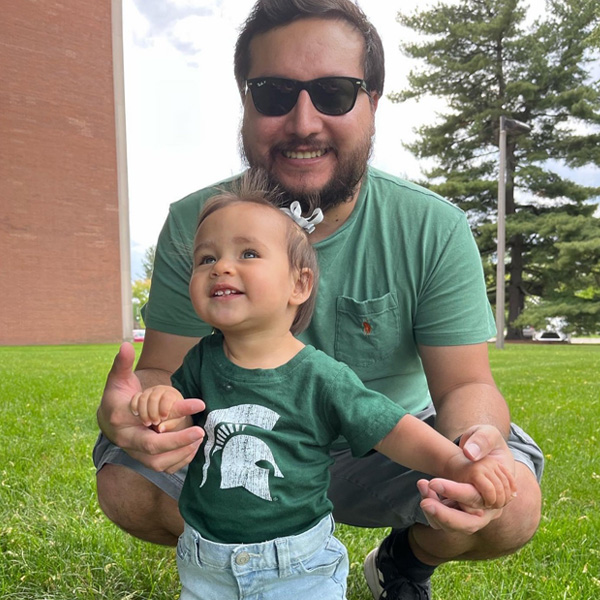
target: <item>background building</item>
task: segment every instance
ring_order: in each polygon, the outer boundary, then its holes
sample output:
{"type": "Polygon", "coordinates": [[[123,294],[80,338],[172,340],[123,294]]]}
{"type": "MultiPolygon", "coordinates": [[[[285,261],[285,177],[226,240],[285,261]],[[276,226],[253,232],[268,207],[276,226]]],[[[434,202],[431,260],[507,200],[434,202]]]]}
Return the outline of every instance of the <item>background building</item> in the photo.
{"type": "Polygon", "coordinates": [[[121,1],[73,0],[21,0],[3,4],[0,26],[0,344],[53,344],[91,342],[114,342],[131,336],[132,325],[122,71],[121,1]]]}

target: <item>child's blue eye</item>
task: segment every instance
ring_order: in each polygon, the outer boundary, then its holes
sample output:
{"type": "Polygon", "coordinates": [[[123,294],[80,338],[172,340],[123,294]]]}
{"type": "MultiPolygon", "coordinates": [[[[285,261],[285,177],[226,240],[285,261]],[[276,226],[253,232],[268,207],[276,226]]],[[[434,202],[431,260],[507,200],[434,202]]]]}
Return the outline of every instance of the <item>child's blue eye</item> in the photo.
{"type": "Polygon", "coordinates": [[[199,265],[212,264],[216,261],[214,257],[212,256],[202,256],[198,262],[199,265]]]}
{"type": "Polygon", "coordinates": [[[252,250],[246,250],[242,253],[242,257],[245,259],[258,258],[258,253],[252,250]]]}

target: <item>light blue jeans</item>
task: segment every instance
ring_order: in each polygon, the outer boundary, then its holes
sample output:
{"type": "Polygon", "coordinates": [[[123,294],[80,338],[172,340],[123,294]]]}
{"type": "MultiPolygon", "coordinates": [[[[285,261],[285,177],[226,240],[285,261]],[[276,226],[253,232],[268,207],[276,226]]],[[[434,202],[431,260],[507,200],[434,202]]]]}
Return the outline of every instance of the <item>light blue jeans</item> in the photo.
{"type": "Polygon", "coordinates": [[[177,547],[177,561],[182,587],[180,600],[232,600],[242,598],[246,600],[276,600],[300,598],[311,598],[317,600],[346,600],[346,583],[349,567],[347,552],[342,543],[334,537],[334,519],[329,515],[308,531],[298,535],[280,538],[257,544],[222,544],[207,540],[186,523],[177,547]]]}

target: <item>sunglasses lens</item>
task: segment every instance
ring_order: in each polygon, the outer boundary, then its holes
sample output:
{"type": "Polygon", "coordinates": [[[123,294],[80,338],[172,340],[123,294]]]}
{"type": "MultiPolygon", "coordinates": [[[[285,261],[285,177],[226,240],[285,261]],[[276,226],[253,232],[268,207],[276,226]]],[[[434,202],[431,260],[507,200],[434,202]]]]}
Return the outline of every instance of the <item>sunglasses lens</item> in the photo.
{"type": "Polygon", "coordinates": [[[287,114],[294,108],[301,90],[306,88],[316,109],[327,115],[343,115],[350,111],[354,106],[360,85],[360,81],[345,77],[329,77],[317,79],[304,83],[294,80],[279,78],[268,77],[260,79],[248,80],[254,104],[258,112],[268,116],[281,116],[287,114]]]}
{"type": "Polygon", "coordinates": [[[292,80],[273,78],[266,78],[255,83],[251,89],[252,97],[256,108],[259,112],[268,116],[279,116],[284,115],[291,111],[297,101],[299,93],[299,86],[292,80]]]}
{"type": "Polygon", "coordinates": [[[349,79],[338,77],[330,77],[312,81],[309,88],[311,98],[316,108],[321,112],[328,115],[341,115],[350,111],[354,105],[358,91],[358,87],[349,79]]]}

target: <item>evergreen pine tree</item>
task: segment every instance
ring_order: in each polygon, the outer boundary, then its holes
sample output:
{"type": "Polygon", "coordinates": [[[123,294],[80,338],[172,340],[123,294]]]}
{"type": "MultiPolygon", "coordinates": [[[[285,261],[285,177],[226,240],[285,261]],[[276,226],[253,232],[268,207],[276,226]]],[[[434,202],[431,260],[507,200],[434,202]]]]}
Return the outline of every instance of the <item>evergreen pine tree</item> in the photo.
{"type": "Polygon", "coordinates": [[[506,210],[507,250],[511,260],[507,266],[508,339],[520,337],[521,325],[543,326],[547,317],[565,317],[572,331],[597,333],[600,329],[600,219],[594,216],[596,205],[589,202],[600,194],[600,188],[577,184],[568,177],[569,169],[600,164],[599,6],[596,0],[548,0],[546,15],[527,26],[525,5],[519,0],[461,0],[452,4],[439,3],[431,9],[398,16],[399,23],[421,34],[419,41],[400,45],[406,55],[420,60],[424,66],[409,73],[409,89],[389,95],[396,102],[429,95],[445,99],[447,108],[435,122],[417,129],[418,139],[407,147],[419,158],[434,158],[435,166],[426,172],[427,185],[461,206],[468,214],[481,251],[488,280],[490,300],[495,302],[495,269],[499,118],[503,115],[531,126],[529,135],[507,136],[506,210]]]}

